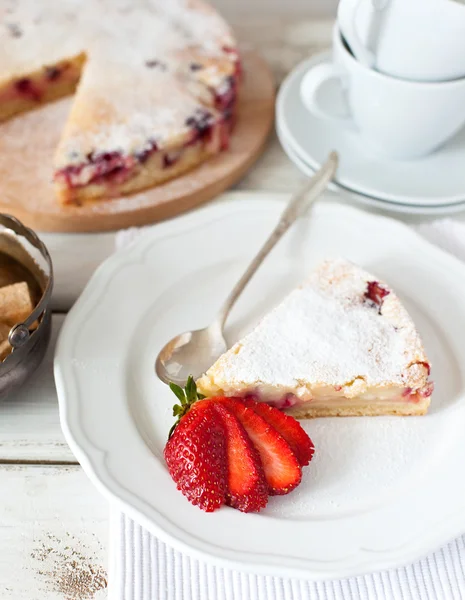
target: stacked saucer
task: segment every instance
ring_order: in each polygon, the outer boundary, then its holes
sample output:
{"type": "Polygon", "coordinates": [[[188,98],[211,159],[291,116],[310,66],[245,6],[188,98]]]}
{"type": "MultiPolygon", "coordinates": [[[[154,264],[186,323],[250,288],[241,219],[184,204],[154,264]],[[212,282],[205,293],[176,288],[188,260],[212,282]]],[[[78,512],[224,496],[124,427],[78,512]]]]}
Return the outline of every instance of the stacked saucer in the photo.
{"type": "MultiPolygon", "coordinates": [[[[434,152],[422,157],[406,160],[391,159],[375,152],[355,127],[347,126],[343,119],[326,119],[309,111],[302,100],[301,85],[306,73],[315,66],[326,63],[330,60],[330,53],[325,52],[306,60],[290,74],[281,87],[277,101],[277,132],[284,149],[291,160],[303,171],[310,174],[322,164],[331,150],[338,150],[340,163],[334,187],[357,201],[390,211],[416,214],[435,215],[465,211],[465,129],[460,131],[434,152]]],[[[338,88],[329,82],[322,91],[321,102],[338,110],[343,102],[338,88]]]]}

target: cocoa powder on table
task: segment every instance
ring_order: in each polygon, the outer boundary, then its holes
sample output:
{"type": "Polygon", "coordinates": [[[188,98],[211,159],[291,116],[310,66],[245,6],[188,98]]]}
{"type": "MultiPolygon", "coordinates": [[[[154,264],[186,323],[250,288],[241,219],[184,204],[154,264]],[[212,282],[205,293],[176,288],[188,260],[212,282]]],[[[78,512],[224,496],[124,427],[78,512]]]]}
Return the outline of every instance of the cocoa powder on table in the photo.
{"type": "Polygon", "coordinates": [[[44,582],[48,590],[61,594],[64,600],[97,600],[96,593],[107,588],[107,575],[105,570],[101,565],[95,564],[96,556],[91,553],[88,546],[84,544],[68,533],[61,539],[48,532],[44,541],[33,550],[31,557],[40,564],[37,570],[37,574],[44,582]]]}

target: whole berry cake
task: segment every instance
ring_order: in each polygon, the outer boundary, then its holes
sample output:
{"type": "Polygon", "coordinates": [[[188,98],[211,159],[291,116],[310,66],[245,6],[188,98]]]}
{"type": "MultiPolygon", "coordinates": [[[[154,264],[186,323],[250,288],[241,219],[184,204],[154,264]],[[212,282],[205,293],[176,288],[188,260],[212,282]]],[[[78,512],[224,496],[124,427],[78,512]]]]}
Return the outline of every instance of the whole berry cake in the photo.
{"type": "Polygon", "coordinates": [[[235,114],[240,68],[236,42],[227,24],[212,8],[200,0],[43,0],[0,0],[0,121],[75,92],[74,102],[55,155],[54,175],[57,197],[63,204],[81,204],[90,200],[118,196],[159,184],[188,170],[227,147],[235,114]]]}

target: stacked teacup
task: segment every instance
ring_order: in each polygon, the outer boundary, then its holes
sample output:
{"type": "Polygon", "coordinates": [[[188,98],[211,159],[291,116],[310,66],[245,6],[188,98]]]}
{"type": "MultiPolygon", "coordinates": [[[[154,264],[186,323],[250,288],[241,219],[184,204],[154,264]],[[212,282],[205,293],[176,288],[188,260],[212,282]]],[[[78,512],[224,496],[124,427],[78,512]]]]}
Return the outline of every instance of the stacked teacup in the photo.
{"type": "Polygon", "coordinates": [[[313,66],[302,80],[301,94],[307,108],[318,116],[337,120],[348,127],[356,126],[367,142],[382,155],[396,159],[410,159],[428,154],[443,144],[459,130],[465,122],[465,2],[457,0],[340,0],[337,22],[333,32],[333,60],[313,66]],[[321,100],[320,90],[328,80],[335,80],[342,90],[347,106],[347,115],[335,114],[321,100]]]}

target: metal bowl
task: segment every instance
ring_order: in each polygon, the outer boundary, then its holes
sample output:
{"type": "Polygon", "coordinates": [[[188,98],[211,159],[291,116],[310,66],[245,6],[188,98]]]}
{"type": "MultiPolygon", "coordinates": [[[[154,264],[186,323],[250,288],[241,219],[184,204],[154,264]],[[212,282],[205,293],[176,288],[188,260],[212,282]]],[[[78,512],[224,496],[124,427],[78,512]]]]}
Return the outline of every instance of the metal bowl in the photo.
{"type": "Polygon", "coordinates": [[[0,252],[18,262],[38,285],[38,300],[33,311],[23,323],[19,323],[12,327],[9,333],[9,342],[13,350],[0,365],[0,399],[4,399],[9,394],[20,387],[35,370],[43,360],[50,339],[51,329],[51,311],[49,306],[53,285],[53,269],[51,260],[48,250],[35,233],[12,216],[0,214],[0,252]],[[34,330],[30,331],[31,326],[37,321],[38,325],[34,330]]]}

